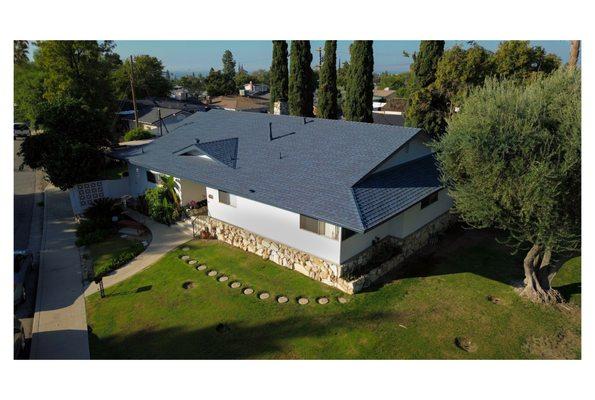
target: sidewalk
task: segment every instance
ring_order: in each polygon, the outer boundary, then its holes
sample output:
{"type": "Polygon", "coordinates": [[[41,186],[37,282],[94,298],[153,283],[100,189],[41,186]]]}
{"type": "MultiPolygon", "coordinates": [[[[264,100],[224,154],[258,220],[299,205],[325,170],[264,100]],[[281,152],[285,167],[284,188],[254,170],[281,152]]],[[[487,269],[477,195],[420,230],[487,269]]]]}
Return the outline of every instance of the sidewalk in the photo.
{"type": "Polygon", "coordinates": [[[38,290],[32,333],[31,359],[89,359],[89,352],[86,317],[79,252],[75,244],[75,224],[68,194],[50,185],[45,191],[45,211],[43,229],[43,237],[40,254],[38,290]]]}
{"type": "MultiPolygon", "coordinates": [[[[156,222],[150,218],[132,210],[125,211],[130,217],[143,224],[151,231],[152,239],[149,245],[146,249],[127,265],[112,272],[103,278],[104,288],[112,286],[128,278],[150,266],[160,259],[163,255],[193,238],[186,227],[176,224],[169,227],[156,222]]],[[[99,291],[98,285],[92,282],[84,293],[85,297],[90,295],[99,291]]]]}

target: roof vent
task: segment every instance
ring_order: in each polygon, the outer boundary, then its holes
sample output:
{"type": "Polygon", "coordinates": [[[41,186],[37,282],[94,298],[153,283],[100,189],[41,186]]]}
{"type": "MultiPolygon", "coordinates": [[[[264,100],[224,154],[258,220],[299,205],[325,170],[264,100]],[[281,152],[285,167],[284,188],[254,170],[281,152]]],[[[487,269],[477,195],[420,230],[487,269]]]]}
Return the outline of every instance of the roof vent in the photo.
{"type": "Polygon", "coordinates": [[[199,144],[200,143],[200,139],[199,138],[195,138],[196,145],[197,144],[199,144]]]}
{"type": "Polygon", "coordinates": [[[269,138],[271,142],[273,140],[272,129],[272,122],[269,122],[269,138]]]}

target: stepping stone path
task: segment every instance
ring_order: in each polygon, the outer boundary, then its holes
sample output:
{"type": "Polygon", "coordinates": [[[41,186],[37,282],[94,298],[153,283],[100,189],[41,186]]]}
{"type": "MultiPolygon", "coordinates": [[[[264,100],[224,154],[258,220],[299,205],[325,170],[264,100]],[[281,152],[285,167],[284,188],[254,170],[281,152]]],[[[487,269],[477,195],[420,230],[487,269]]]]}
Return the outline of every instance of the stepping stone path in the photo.
{"type": "Polygon", "coordinates": [[[219,273],[215,270],[210,270],[212,271],[209,271],[207,275],[213,277],[211,276],[215,276],[219,273]]]}
{"type": "Polygon", "coordinates": [[[305,305],[309,303],[309,300],[308,299],[304,297],[300,297],[298,300],[298,303],[301,305],[305,305]]]}
{"type": "Polygon", "coordinates": [[[202,271],[206,269],[207,267],[206,265],[202,264],[200,265],[196,268],[198,271],[202,271]]]}
{"type": "Polygon", "coordinates": [[[329,303],[329,299],[326,297],[321,297],[317,299],[317,302],[322,305],[328,304],[329,303]]]}
{"type": "Polygon", "coordinates": [[[344,297],[338,297],[337,299],[339,303],[344,304],[346,304],[348,301],[348,299],[344,297]]]}
{"type": "Polygon", "coordinates": [[[188,264],[193,265],[197,263],[197,260],[190,260],[189,259],[188,264]]]}
{"type": "Polygon", "coordinates": [[[243,290],[243,294],[248,295],[250,295],[254,293],[254,290],[251,288],[246,288],[243,290]]]}
{"type": "Polygon", "coordinates": [[[266,292],[264,292],[258,295],[259,299],[264,300],[268,299],[270,296],[270,294],[266,292]]]}
{"type": "Polygon", "coordinates": [[[182,250],[185,251],[189,251],[189,247],[183,247],[182,250]]]}
{"type": "Polygon", "coordinates": [[[219,277],[218,280],[220,282],[224,282],[228,280],[229,279],[228,277],[224,275],[224,276],[219,277]]]}
{"type": "Polygon", "coordinates": [[[455,345],[464,351],[472,353],[477,351],[478,347],[474,342],[472,342],[470,338],[466,337],[456,337],[455,340],[455,345]]]}
{"type": "Polygon", "coordinates": [[[289,299],[285,296],[280,296],[277,298],[277,302],[281,304],[287,303],[289,299]]]}
{"type": "Polygon", "coordinates": [[[184,260],[185,261],[190,259],[191,258],[187,255],[184,255],[180,257],[182,259],[180,260],[184,260]]]}
{"type": "Polygon", "coordinates": [[[241,285],[241,283],[237,281],[230,283],[230,287],[236,289],[234,288],[239,288],[241,285]]]}

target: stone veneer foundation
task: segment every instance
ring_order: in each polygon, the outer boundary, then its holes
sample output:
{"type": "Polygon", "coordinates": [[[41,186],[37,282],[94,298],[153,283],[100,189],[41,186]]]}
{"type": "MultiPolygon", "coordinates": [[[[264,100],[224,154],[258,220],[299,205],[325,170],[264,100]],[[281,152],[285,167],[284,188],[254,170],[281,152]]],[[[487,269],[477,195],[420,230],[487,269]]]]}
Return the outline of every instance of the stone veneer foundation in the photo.
{"type": "Polygon", "coordinates": [[[311,278],[350,294],[354,294],[371,285],[388,272],[396,270],[404,261],[430,242],[439,233],[445,230],[454,220],[454,216],[447,212],[405,238],[401,239],[391,236],[385,237],[377,243],[342,264],[338,265],[285,245],[260,236],[238,227],[205,215],[196,219],[194,231],[198,237],[210,236],[246,251],[250,252],[283,266],[301,273],[311,278]],[[355,269],[371,262],[375,258],[382,247],[398,248],[399,252],[388,260],[353,280],[344,279],[355,269]]]}

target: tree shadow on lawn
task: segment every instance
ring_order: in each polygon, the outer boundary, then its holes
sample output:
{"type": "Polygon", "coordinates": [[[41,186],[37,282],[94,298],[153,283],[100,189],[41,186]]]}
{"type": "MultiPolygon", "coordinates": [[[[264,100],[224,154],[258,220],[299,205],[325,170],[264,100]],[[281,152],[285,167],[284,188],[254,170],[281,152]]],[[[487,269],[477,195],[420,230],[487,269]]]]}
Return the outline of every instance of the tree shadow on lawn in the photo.
{"type": "MultiPolygon", "coordinates": [[[[353,326],[368,326],[370,332],[374,332],[377,325],[392,319],[396,324],[405,322],[410,316],[397,312],[376,312],[360,316],[345,314],[336,314],[314,317],[293,317],[255,325],[245,321],[221,322],[201,329],[191,330],[183,328],[153,329],[149,328],[127,335],[117,335],[100,338],[89,328],[89,339],[92,357],[96,359],[235,359],[258,358],[279,358],[283,359],[300,358],[304,355],[295,351],[295,343],[301,339],[330,337],[344,332],[353,326]]],[[[356,343],[345,342],[343,346],[351,346],[356,343]]]]}
{"type": "Polygon", "coordinates": [[[511,249],[504,245],[497,242],[497,238],[502,237],[500,232],[493,230],[483,230],[467,229],[458,225],[444,232],[437,244],[424,248],[418,256],[414,256],[404,264],[403,268],[388,274],[376,284],[369,287],[364,291],[375,291],[387,283],[406,278],[419,278],[466,273],[472,273],[492,280],[510,285],[515,282],[522,280],[524,276],[522,263],[524,255],[520,252],[514,255],[511,254],[511,249]]]}

